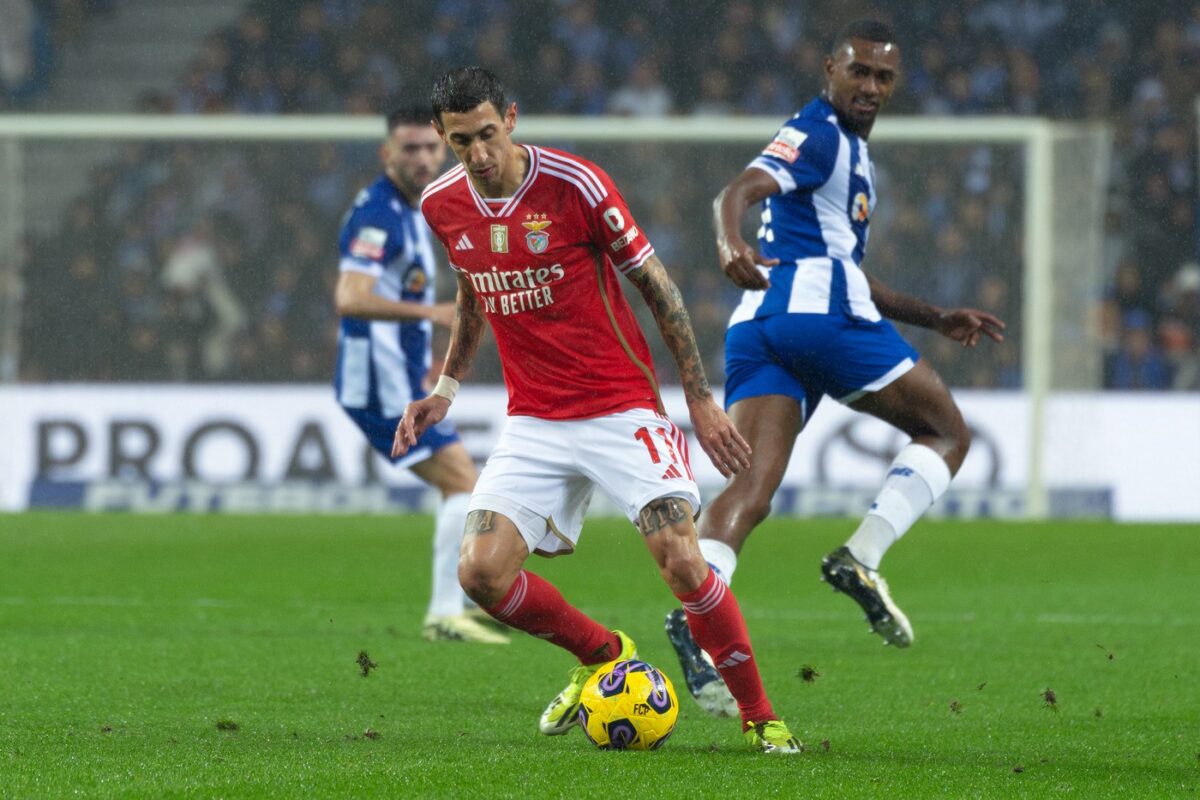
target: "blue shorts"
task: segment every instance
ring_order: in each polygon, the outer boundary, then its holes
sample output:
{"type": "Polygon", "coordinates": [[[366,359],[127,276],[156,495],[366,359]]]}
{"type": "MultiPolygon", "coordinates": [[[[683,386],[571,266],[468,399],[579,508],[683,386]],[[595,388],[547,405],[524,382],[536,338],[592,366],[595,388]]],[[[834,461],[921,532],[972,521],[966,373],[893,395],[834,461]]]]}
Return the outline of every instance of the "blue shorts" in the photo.
{"type": "Polygon", "coordinates": [[[910,370],[919,358],[917,351],[885,320],[873,322],[838,314],[779,314],[737,323],[728,329],[726,336],[726,369],[725,404],[727,409],[740,399],[778,393],[797,399],[806,420],[816,408],[822,396],[827,395],[847,405],[868,393],[880,390],[910,370]]]}
{"type": "Polygon", "coordinates": [[[364,433],[372,447],[396,466],[407,467],[426,460],[439,450],[461,440],[452,422],[445,420],[430,428],[417,440],[417,444],[401,457],[393,459],[390,454],[396,429],[401,417],[384,417],[366,410],[342,407],[345,411],[364,433]]]}

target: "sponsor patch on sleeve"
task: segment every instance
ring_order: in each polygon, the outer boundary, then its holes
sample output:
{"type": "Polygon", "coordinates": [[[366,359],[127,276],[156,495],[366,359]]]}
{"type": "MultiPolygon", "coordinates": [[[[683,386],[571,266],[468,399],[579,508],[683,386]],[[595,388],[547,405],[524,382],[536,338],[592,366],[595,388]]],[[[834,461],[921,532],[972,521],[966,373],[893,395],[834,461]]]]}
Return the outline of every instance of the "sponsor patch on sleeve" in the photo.
{"type": "Polygon", "coordinates": [[[610,247],[615,252],[628,245],[636,239],[639,234],[639,231],[636,225],[631,227],[627,233],[611,243],[610,247]]]}
{"type": "Polygon", "coordinates": [[[785,127],[780,129],[773,140],[768,145],[763,152],[766,155],[777,157],[789,163],[794,163],[799,156],[799,148],[807,138],[807,134],[794,128],[785,127]]]}
{"type": "Polygon", "coordinates": [[[351,256],[373,260],[381,260],[384,255],[384,248],[387,238],[386,230],[370,227],[365,227],[360,229],[350,246],[351,256]]]}

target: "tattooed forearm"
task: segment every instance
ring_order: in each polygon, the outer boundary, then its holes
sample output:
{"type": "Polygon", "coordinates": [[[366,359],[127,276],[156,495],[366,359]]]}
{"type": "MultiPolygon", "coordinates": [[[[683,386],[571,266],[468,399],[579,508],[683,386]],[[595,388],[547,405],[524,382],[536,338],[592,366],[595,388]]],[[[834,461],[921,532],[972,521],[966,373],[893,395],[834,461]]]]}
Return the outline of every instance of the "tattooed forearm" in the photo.
{"type": "Polygon", "coordinates": [[[711,397],[711,392],[688,313],[678,289],[657,256],[652,256],[641,268],[630,273],[628,277],[639,290],[654,316],[662,336],[677,364],[688,401],[711,397]]]}
{"type": "Polygon", "coordinates": [[[689,511],[686,503],[677,498],[670,497],[653,500],[641,510],[636,526],[644,536],[650,536],[663,528],[672,526],[683,521],[688,517],[689,511]]]}
{"type": "Polygon", "coordinates": [[[496,520],[496,516],[495,512],[486,510],[477,510],[469,513],[467,517],[465,533],[468,535],[474,535],[490,533],[495,529],[496,520]]]}
{"type": "Polygon", "coordinates": [[[445,361],[443,373],[458,380],[465,378],[480,343],[485,322],[478,300],[468,280],[459,275],[456,315],[451,330],[450,342],[445,361]]]}

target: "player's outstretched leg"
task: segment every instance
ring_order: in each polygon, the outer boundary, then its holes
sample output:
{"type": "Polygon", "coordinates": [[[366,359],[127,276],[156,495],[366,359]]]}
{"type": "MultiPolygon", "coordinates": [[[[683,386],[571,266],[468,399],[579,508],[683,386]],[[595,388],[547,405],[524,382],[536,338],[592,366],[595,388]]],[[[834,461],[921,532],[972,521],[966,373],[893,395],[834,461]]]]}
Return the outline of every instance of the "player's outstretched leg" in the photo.
{"type": "Polygon", "coordinates": [[[566,649],[579,659],[580,665],[571,670],[569,683],[549,704],[539,719],[539,730],[546,735],[561,735],[578,723],[579,696],[586,680],[601,664],[620,658],[633,658],[637,649],[630,638],[619,632],[609,630],[568,603],[554,586],[544,579],[521,568],[530,550],[511,520],[495,512],[478,510],[470,512],[459,567],[459,578],[468,595],[495,618],[512,627],[566,649]]]}
{"type": "Polygon", "coordinates": [[[971,436],[954,401],[937,374],[922,360],[890,385],[853,403],[851,407],[885,420],[914,439],[898,453],[890,466],[881,489],[857,530],[844,545],[826,556],[821,563],[821,576],[837,591],[844,592],[861,606],[872,631],[883,637],[884,643],[907,648],[915,639],[908,619],[891,598],[888,586],[878,570],[885,552],[944,494],[965,457],[971,436]]]}
{"type": "Polygon", "coordinates": [[[539,718],[539,732],[548,735],[562,735],[577,724],[581,692],[588,678],[603,664],[613,660],[637,658],[636,646],[632,639],[620,631],[610,631],[567,603],[555,587],[536,574],[521,570],[501,600],[486,610],[502,622],[567,649],[580,660],[580,664],[570,670],[568,684],[548,705],[539,718]]]}
{"type": "Polygon", "coordinates": [[[756,664],[744,620],[732,591],[704,564],[707,575],[696,590],[676,594],[683,605],[689,627],[701,649],[710,653],[725,685],[735,699],[746,737],[751,744],[769,753],[800,753],[803,747],[776,715],[766,695],[756,664]]]}
{"type": "Polygon", "coordinates": [[[800,753],[803,747],[778,718],[768,699],[759,674],[745,623],[733,593],[708,565],[699,551],[690,505],[680,498],[668,497],[651,501],[641,513],[638,524],[666,582],[683,606],[688,626],[697,645],[712,656],[717,670],[736,701],[746,739],[754,746],[770,753],[800,753]]]}

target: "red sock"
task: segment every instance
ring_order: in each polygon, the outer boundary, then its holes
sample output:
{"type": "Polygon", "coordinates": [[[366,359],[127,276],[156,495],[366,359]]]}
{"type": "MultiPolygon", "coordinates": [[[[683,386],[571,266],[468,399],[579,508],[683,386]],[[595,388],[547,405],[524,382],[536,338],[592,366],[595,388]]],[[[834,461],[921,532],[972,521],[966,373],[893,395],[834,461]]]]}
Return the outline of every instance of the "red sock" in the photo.
{"type": "Polygon", "coordinates": [[[548,641],[571,652],[584,664],[603,663],[618,658],[622,646],[616,635],[569,604],[552,584],[535,574],[522,570],[504,597],[497,605],[485,610],[493,617],[511,626],[548,641]]]}
{"type": "Polygon", "coordinates": [[[700,587],[693,592],[677,595],[685,610],[689,627],[696,643],[711,656],[731,693],[737,701],[743,724],[777,719],[767,697],[755,662],[748,632],[737,602],[731,590],[710,570],[700,587]]]}

